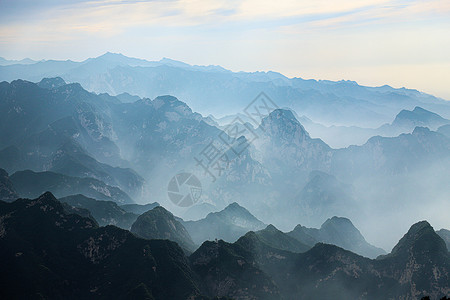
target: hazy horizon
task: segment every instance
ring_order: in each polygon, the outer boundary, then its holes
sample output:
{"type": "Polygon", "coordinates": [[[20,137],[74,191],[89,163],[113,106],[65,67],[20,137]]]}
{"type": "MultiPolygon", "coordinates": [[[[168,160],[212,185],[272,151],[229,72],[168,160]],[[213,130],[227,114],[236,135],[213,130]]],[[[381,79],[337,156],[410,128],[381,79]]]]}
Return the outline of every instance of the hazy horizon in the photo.
{"type": "Polygon", "coordinates": [[[419,1],[379,0],[351,1],[347,0],[332,4],[322,1],[286,1],[275,3],[268,1],[180,1],[55,1],[49,0],[38,2],[22,0],[18,1],[1,1],[0,51],[7,59],[20,59],[26,57],[34,59],[72,59],[77,61],[100,55],[108,51],[123,53],[128,56],[154,60],[166,57],[196,65],[220,65],[233,71],[277,71],[289,77],[296,77],[335,80],[352,80],[364,85],[375,86],[386,85],[416,89],[446,99],[450,99],[450,90],[447,83],[441,79],[450,77],[450,37],[447,33],[450,26],[450,4],[444,0],[419,1]]]}

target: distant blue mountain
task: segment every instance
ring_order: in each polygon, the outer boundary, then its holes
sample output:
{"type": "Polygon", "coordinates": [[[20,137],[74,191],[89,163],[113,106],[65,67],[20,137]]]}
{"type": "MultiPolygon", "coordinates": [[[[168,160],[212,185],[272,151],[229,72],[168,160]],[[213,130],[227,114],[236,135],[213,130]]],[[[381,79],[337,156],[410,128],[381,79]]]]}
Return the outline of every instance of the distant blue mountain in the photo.
{"type": "Polygon", "coordinates": [[[300,115],[305,115],[314,120],[326,124],[356,125],[364,127],[376,127],[393,119],[396,113],[402,109],[413,109],[416,105],[432,111],[439,111],[445,118],[450,118],[450,106],[447,102],[415,90],[405,89],[396,89],[388,86],[376,87],[361,86],[352,81],[307,80],[300,78],[288,78],[276,72],[231,72],[219,66],[195,66],[165,58],[159,61],[150,61],[127,57],[121,54],[108,53],[81,62],[65,61],[43,61],[32,64],[20,64],[0,66],[0,80],[12,81],[19,78],[38,82],[44,77],[61,77],[68,82],[78,82],[89,91],[117,95],[125,92],[143,97],[154,98],[160,95],[169,94],[187,102],[193,109],[204,114],[212,113],[219,116],[226,114],[241,112],[262,90],[281,107],[290,107],[300,115]]]}

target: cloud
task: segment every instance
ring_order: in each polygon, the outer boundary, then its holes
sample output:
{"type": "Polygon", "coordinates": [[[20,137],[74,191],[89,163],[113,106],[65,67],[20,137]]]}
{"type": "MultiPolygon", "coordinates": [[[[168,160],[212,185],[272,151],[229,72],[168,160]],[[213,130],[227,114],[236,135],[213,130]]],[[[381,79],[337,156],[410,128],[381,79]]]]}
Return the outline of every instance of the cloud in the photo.
{"type": "Polygon", "coordinates": [[[41,2],[20,0],[16,1],[8,1],[2,3],[3,13],[11,16],[0,22],[0,38],[12,39],[11,34],[4,34],[11,29],[17,37],[20,32],[32,31],[34,36],[53,37],[62,33],[76,36],[81,33],[109,36],[117,35],[131,28],[172,28],[176,27],[231,28],[244,24],[239,30],[260,26],[287,33],[290,29],[294,34],[298,28],[334,28],[344,24],[361,25],[382,20],[398,22],[432,14],[447,14],[450,10],[450,2],[441,0],[421,1],[355,0],[327,1],[323,0],[307,1],[290,0],[280,1],[258,0],[229,1],[219,0],[186,0],[164,1],[122,1],[114,0],[92,1],[45,1],[41,2]],[[25,13],[15,10],[21,3],[27,8],[27,21],[22,18],[25,13]]]}
{"type": "Polygon", "coordinates": [[[450,61],[450,0],[342,0],[336,1],[314,0],[282,0],[278,1],[258,0],[185,0],[127,1],[109,0],[87,1],[52,0],[35,1],[27,0],[2,0],[0,4],[0,37],[1,55],[16,58],[33,55],[35,59],[50,58],[63,58],[82,59],[102,52],[111,51],[148,58],[158,58],[168,56],[196,64],[220,64],[235,70],[263,70],[273,69],[294,76],[357,79],[364,77],[364,83],[379,82],[382,75],[407,81],[403,84],[414,88],[413,83],[434,81],[441,91],[448,88],[439,78],[418,72],[414,81],[408,71],[411,65],[447,66],[450,61]],[[374,74],[362,75],[365,69],[370,70],[379,70],[374,74]]]}

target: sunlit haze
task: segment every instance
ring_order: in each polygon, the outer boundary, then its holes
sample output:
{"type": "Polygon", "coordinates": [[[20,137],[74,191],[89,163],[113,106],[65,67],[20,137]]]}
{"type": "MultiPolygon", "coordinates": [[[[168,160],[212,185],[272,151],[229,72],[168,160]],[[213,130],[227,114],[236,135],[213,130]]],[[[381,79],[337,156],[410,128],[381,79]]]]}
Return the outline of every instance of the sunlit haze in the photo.
{"type": "Polygon", "coordinates": [[[219,65],[234,71],[276,71],[290,77],[338,80],[354,80],[363,85],[377,86],[387,84],[396,87],[406,87],[420,90],[450,100],[450,34],[450,2],[445,0],[409,1],[364,0],[322,1],[268,1],[264,0],[222,1],[218,0],[136,1],[59,1],[1,0],[0,5],[0,56],[9,59],[21,59],[27,57],[37,60],[46,59],[69,59],[78,61],[98,56],[108,51],[150,60],[158,60],[165,57],[199,65],[219,65]]]}

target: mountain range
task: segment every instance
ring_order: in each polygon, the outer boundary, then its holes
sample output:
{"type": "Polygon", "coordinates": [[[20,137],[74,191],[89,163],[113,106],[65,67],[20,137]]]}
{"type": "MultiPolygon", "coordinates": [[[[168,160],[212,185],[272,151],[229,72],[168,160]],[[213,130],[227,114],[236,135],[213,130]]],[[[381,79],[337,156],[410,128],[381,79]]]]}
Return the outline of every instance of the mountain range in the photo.
{"type": "Polygon", "coordinates": [[[51,60],[27,64],[18,63],[0,66],[0,80],[10,81],[19,78],[32,81],[38,81],[45,77],[61,77],[68,82],[78,82],[87,90],[98,93],[108,93],[112,95],[127,93],[141,97],[154,98],[160,95],[170,94],[180,99],[189,99],[188,105],[200,113],[221,116],[225,113],[238,113],[262,91],[270,97],[281,107],[288,107],[320,123],[326,124],[355,125],[365,127],[375,127],[391,120],[401,109],[413,109],[416,105],[432,111],[441,111],[445,118],[450,118],[450,107],[445,101],[415,90],[402,88],[396,89],[389,86],[371,87],[362,86],[353,81],[307,80],[300,78],[289,78],[277,72],[232,72],[219,66],[194,66],[181,62],[168,59],[157,61],[148,61],[108,52],[103,55],[80,62],[51,60]]]}
{"type": "Polygon", "coordinates": [[[449,222],[450,102],[416,90],[386,86],[366,87],[351,81],[308,80],[288,77],[276,72],[233,72],[219,66],[195,66],[165,58],[159,61],[150,61],[109,53],[82,61],[10,61],[0,58],[0,269],[9,271],[0,273],[0,298],[11,299],[377,299],[446,299],[450,294],[449,222]]]}
{"type": "MultiPolygon", "coordinates": [[[[241,136],[232,136],[233,132],[219,124],[211,117],[206,118],[195,112],[185,103],[172,96],[159,96],[152,100],[146,98],[123,102],[118,97],[87,92],[77,83],[67,84],[60,78],[47,78],[35,83],[22,80],[0,83],[0,125],[8,130],[0,131],[0,166],[10,174],[17,193],[22,197],[36,197],[48,190],[61,197],[79,194],[98,200],[114,201],[120,204],[159,202],[175,215],[192,221],[223,209],[234,201],[247,208],[261,221],[286,231],[298,224],[315,228],[332,216],[341,215],[365,227],[360,228],[379,245],[381,238],[367,228],[376,222],[386,229],[393,225],[384,212],[406,216],[404,203],[410,203],[406,209],[423,210],[425,205],[433,209],[449,196],[444,182],[450,162],[450,139],[445,133],[445,124],[435,131],[422,127],[415,127],[411,133],[403,133],[394,137],[374,136],[363,145],[334,149],[318,138],[313,138],[290,109],[276,109],[263,118],[257,127],[242,122],[240,129],[248,128],[241,136]],[[184,211],[167,199],[167,185],[171,178],[182,170],[188,170],[197,176],[202,184],[202,196],[199,205],[184,211]],[[224,140],[229,143],[227,167],[213,179],[195,162],[210,145],[219,145],[224,140]],[[234,153],[234,146],[239,148],[239,154],[234,153]],[[429,173],[426,180],[418,179],[429,173]]],[[[444,120],[417,107],[402,118],[432,120],[444,120]]],[[[398,232],[389,238],[392,244],[399,236],[398,232]]],[[[228,241],[239,238],[240,232],[228,241]]],[[[264,226],[250,230],[261,230],[264,226]]],[[[409,222],[415,221],[412,215],[409,222]]]]}
{"type": "Polygon", "coordinates": [[[66,210],[62,204],[50,193],[45,193],[34,200],[20,199],[10,203],[0,201],[0,266],[10,271],[1,273],[2,288],[0,292],[2,298],[110,298],[169,299],[210,299],[217,297],[240,299],[327,299],[331,297],[350,299],[418,299],[427,296],[438,299],[450,293],[448,273],[450,257],[445,243],[427,221],[415,223],[400,240],[390,253],[374,260],[363,257],[333,245],[318,243],[306,252],[297,253],[286,250],[287,244],[275,238],[276,230],[271,226],[260,232],[249,232],[232,244],[221,240],[204,242],[194,253],[187,256],[175,242],[155,239],[150,240],[138,238],[128,231],[112,226],[100,227],[91,219],[66,210]]]}

